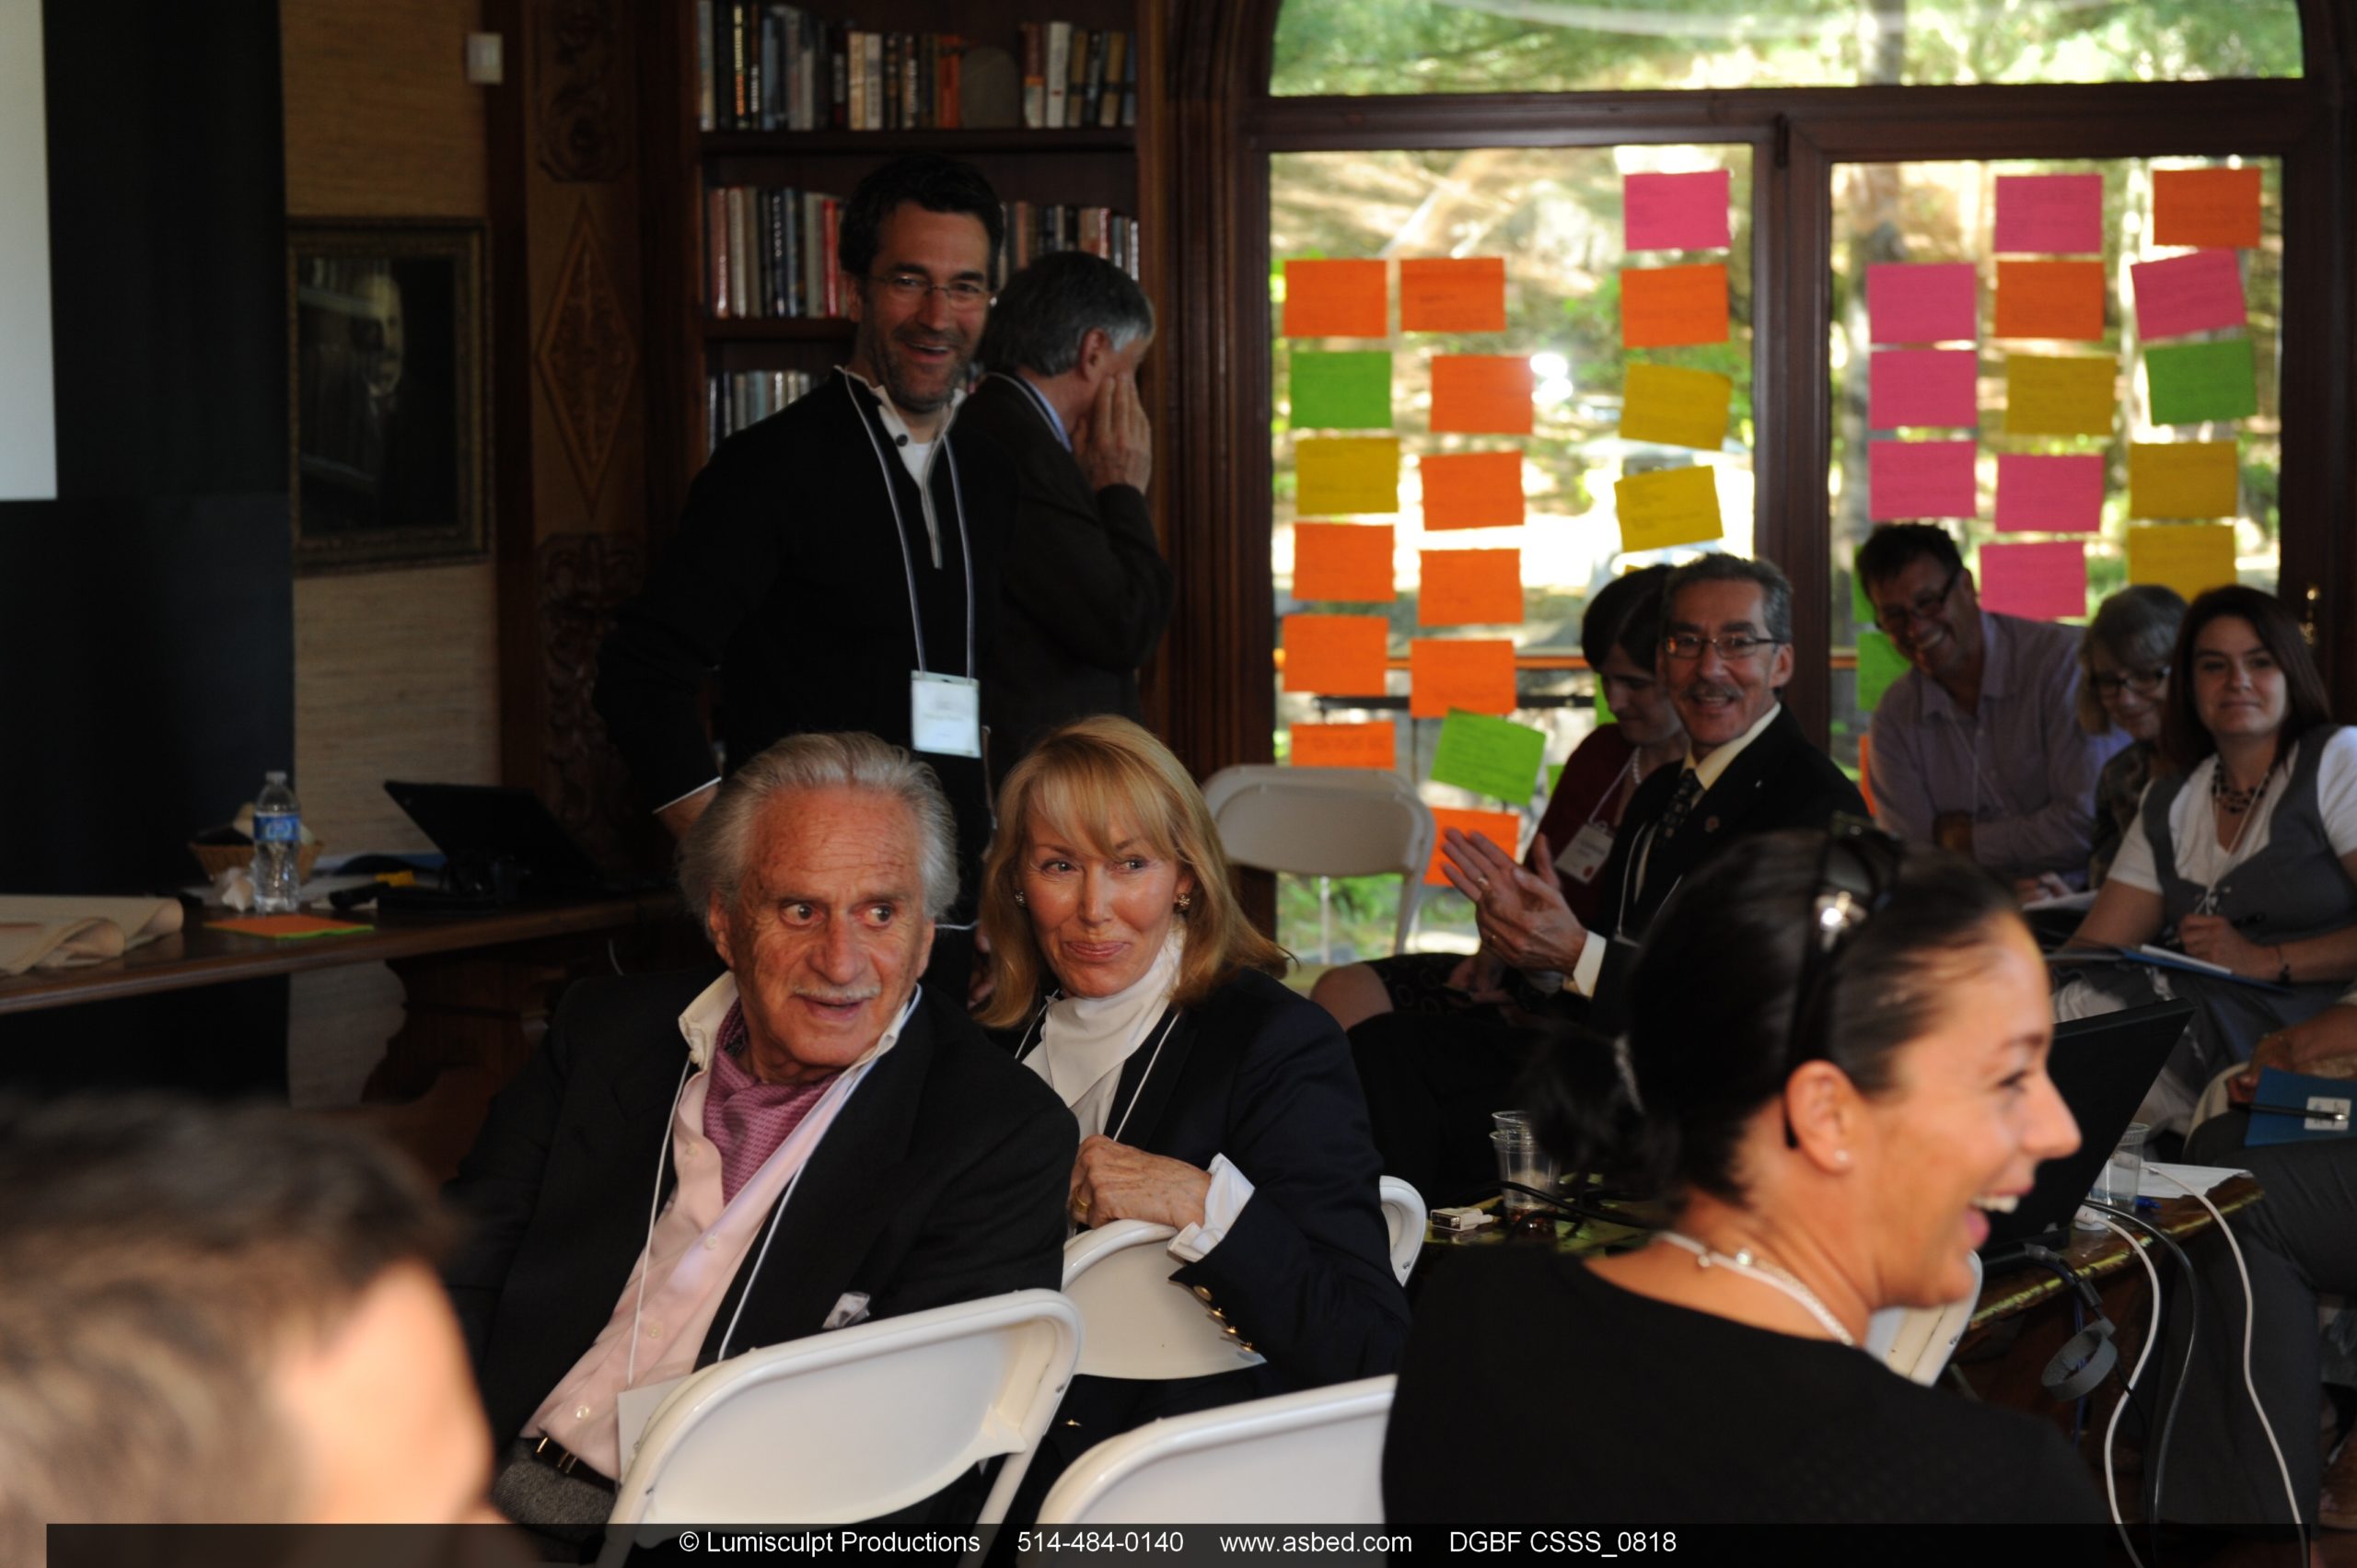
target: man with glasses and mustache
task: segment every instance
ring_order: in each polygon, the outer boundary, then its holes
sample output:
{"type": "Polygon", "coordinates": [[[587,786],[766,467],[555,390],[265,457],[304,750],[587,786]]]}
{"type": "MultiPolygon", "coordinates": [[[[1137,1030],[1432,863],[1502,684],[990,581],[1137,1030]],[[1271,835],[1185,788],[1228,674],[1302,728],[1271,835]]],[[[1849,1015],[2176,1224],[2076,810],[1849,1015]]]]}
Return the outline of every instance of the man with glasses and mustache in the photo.
{"type": "Polygon", "coordinates": [[[2034,881],[2050,874],[2073,888],[2084,887],[2095,830],[2095,788],[2105,761],[2129,740],[2116,728],[2089,736],[2078,724],[2078,632],[1980,610],[1974,580],[1947,533],[1934,526],[1910,524],[1880,526],[1856,553],[1855,574],[1880,627],[1914,668],[1886,692],[1872,719],[1870,756],[1876,818],[1895,833],[1961,853],[2008,882],[2034,881]]]}

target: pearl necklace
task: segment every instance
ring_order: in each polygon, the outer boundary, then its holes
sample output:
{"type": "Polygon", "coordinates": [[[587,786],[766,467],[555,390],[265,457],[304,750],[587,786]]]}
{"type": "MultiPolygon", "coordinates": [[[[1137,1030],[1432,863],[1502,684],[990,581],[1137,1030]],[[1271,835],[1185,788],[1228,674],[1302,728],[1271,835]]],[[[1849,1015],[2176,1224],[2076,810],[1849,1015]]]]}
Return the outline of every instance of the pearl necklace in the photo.
{"type": "Polygon", "coordinates": [[[1694,1255],[1698,1268],[1722,1267],[1783,1294],[1805,1309],[1836,1342],[1848,1348],[1855,1348],[1855,1339],[1806,1285],[1790,1272],[1743,1248],[1731,1255],[1717,1251],[1699,1240],[1676,1231],[1657,1232],[1656,1239],[1682,1248],[1694,1255]]]}

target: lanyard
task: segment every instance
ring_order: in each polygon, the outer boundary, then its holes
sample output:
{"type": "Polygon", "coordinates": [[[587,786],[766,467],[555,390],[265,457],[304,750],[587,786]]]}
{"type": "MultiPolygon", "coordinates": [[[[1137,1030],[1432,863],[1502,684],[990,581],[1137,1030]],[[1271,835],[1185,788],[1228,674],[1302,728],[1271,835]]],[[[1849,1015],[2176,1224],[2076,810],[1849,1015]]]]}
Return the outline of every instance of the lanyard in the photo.
{"type": "MultiPolygon", "coordinates": [[[[918,671],[927,671],[928,664],[912,556],[910,551],[904,520],[888,459],[847,375],[842,383],[869,439],[894,517],[895,532],[903,559],[918,671]]],[[[970,679],[978,677],[974,638],[974,591],[970,552],[963,514],[962,491],[945,424],[934,461],[949,461],[954,515],[965,582],[966,675],[970,679]]]]}
{"type": "MultiPolygon", "coordinates": [[[[1172,1007],[1167,1013],[1155,1042],[1146,1065],[1119,1122],[1109,1135],[1115,1143],[1120,1141],[1158,1061],[1160,1051],[1182,1015],[1179,1009],[1172,1007]]],[[[1061,992],[1051,995],[1040,1006],[1016,1050],[1015,1061],[1022,1063],[1043,1029],[1045,1013],[1051,1003],[1061,998],[1061,992]]],[[[1129,1056],[1125,1056],[1109,1070],[1118,1074],[1124,1069],[1129,1056]]]]}
{"type": "MultiPolygon", "coordinates": [[[[1617,802],[1622,783],[1629,777],[1637,761],[1637,754],[1632,751],[1630,757],[1606,791],[1592,808],[1586,819],[1587,824],[1594,824],[1603,812],[1617,802]]],[[[1617,812],[1613,819],[1612,826],[1617,829],[1621,818],[1617,812]]]]}

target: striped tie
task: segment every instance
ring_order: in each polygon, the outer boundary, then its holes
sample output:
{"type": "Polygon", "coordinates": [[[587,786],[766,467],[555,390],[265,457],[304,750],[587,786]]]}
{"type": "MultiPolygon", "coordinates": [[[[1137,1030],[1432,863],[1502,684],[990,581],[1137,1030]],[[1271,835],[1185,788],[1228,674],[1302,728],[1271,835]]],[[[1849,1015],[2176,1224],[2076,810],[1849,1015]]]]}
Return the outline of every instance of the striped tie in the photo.
{"type": "Polygon", "coordinates": [[[1666,841],[1673,838],[1683,824],[1702,792],[1698,772],[1689,767],[1684,770],[1660,820],[1659,836],[1666,841]]]}

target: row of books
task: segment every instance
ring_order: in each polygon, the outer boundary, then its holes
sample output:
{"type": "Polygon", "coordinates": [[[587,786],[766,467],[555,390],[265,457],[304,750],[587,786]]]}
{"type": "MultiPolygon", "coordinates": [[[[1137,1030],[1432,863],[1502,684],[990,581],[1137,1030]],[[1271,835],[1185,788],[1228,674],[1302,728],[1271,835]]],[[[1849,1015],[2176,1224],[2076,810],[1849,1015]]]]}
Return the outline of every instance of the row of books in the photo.
{"type": "Polygon", "coordinates": [[[1135,126],[1138,54],[1133,35],[1122,30],[1089,29],[1059,21],[1021,24],[1023,56],[1023,123],[1029,128],[1063,128],[1135,126]]]}
{"type": "Polygon", "coordinates": [[[814,375],[802,370],[761,370],[712,373],[707,376],[707,451],[716,447],[727,436],[777,412],[813,389],[814,375]]]}

